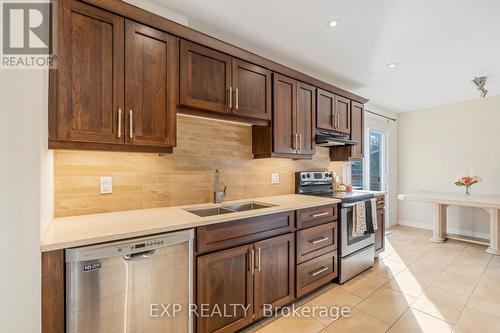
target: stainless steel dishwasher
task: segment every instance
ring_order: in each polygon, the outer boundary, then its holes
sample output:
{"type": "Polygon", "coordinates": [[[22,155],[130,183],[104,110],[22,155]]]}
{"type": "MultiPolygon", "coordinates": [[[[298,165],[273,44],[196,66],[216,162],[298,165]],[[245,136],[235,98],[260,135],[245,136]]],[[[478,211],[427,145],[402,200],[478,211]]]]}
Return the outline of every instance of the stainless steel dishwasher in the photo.
{"type": "Polygon", "coordinates": [[[193,300],[192,280],[193,268],[193,230],[183,231],[98,245],[66,250],[66,317],[66,332],[71,333],[139,333],[192,332],[192,321],[189,315],[189,305],[193,300]]]}

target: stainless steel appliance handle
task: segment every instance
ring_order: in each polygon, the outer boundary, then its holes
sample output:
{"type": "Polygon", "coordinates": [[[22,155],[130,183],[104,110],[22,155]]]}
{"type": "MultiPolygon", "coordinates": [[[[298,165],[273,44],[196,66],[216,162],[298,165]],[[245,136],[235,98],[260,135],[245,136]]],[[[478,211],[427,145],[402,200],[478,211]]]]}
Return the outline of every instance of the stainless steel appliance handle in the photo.
{"type": "Polygon", "coordinates": [[[323,238],[313,239],[315,240],[310,240],[310,242],[314,245],[324,242],[330,239],[327,237],[321,237],[323,238]]]}
{"type": "Polygon", "coordinates": [[[255,253],[253,249],[252,248],[249,252],[250,259],[249,262],[249,271],[253,274],[254,274],[255,268],[255,253]]]}
{"type": "Polygon", "coordinates": [[[233,89],[231,85],[229,88],[229,107],[231,110],[232,106],[232,95],[233,89]]]}
{"type": "Polygon", "coordinates": [[[353,203],[349,203],[349,204],[344,203],[343,205],[342,203],[342,208],[346,208],[353,207],[357,204],[353,203]]]}
{"type": "Polygon", "coordinates": [[[324,272],[329,270],[329,268],[327,267],[323,267],[319,269],[311,272],[309,273],[313,276],[316,276],[324,272]]]}
{"type": "Polygon", "coordinates": [[[257,256],[258,260],[257,264],[257,268],[259,272],[262,270],[261,263],[261,248],[258,248],[257,251],[257,256]]]}
{"type": "Polygon", "coordinates": [[[153,256],[157,253],[155,249],[151,250],[141,252],[125,254],[123,255],[123,259],[128,261],[131,260],[136,260],[142,258],[148,258],[153,256]]]}
{"type": "Polygon", "coordinates": [[[325,216],[329,214],[329,212],[322,212],[324,213],[313,214],[312,217],[315,218],[325,216]]]}
{"type": "Polygon", "coordinates": [[[129,137],[132,138],[133,138],[133,111],[131,108],[129,111],[129,137]]]}
{"type": "Polygon", "coordinates": [[[235,90],[235,107],[237,111],[239,107],[239,90],[237,87],[235,90]]]}
{"type": "Polygon", "coordinates": [[[122,109],[120,108],[118,108],[118,127],[117,134],[118,138],[121,138],[122,132],[122,109]]]}

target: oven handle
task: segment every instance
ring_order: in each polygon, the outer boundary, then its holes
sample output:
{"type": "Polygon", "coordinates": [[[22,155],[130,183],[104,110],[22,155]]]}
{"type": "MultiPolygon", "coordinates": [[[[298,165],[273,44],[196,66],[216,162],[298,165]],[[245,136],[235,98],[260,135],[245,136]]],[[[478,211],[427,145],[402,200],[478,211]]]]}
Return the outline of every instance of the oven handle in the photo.
{"type": "Polygon", "coordinates": [[[343,205],[342,203],[342,208],[348,208],[353,207],[357,204],[353,203],[348,203],[350,204],[345,203],[343,205]]]}

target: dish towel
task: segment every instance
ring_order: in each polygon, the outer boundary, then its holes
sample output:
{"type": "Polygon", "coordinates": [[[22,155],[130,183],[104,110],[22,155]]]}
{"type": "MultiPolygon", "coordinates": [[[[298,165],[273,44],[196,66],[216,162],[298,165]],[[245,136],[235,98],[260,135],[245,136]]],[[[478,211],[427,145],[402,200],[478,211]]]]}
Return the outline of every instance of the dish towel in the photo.
{"type": "Polygon", "coordinates": [[[371,215],[373,227],[374,230],[377,230],[378,228],[377,215],[377,207],[376,209],[377,199],[375,198],[373,198],[369,201],[371,201],[371,215]]]}
{"type": "Polygon", "coordinates": [[[353,210],[354,218],[352,232],[352,237],[359,237],[363,235],[364,235],[367,230],[366,217],[366,208],[365,203],[366,202],[362,201],[360,202],[356,202],[353,210]]]}

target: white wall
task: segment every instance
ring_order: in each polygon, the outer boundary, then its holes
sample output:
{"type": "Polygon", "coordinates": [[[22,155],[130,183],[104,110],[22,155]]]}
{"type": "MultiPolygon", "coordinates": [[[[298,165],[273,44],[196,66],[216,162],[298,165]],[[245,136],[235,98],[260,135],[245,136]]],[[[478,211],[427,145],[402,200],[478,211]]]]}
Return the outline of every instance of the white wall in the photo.
{"type": "MultiPolygon", "coordinates": [[[[399,114],[399,191],[404,192],[422,190],[463,193],[463,188],[456,187],[453,183],[456,176],[469,173],[471,167],[477,168],[478,175],[484,180],[472,187],[472,194],[491,194],[500,195],[500,96],[487,97],[489,98],[447,105],[408,113],[399,114]]],[[[479,209],[448,207],[450,232],[486,238],[489,231],[488,216],[485,211],[479,209]]],[[[409,202],[400,202],[400,224],[421,226],[430,228],[432,223],[432,207],[428,204],[409,202]]]]}
{"type": "Polygon", "coordinates": [[[0,166],[0,252],[2,256],[0,279],[0,315],[1,331],[15,333],[40,332],[40,233],[41,171],[42,147],[44,129],[48,124],[42,122],[45,102],[44,89],[44,72],[37,70],[0,70],[0,118],[0,155],[2,159],[0,166]]]}

